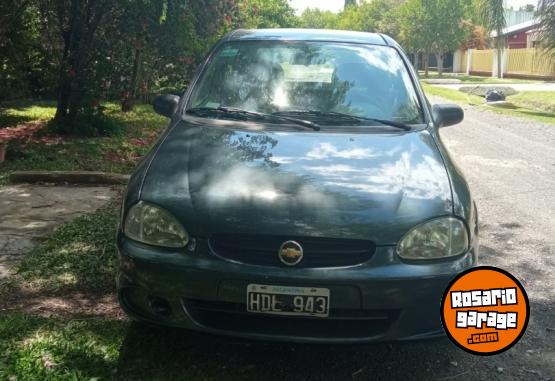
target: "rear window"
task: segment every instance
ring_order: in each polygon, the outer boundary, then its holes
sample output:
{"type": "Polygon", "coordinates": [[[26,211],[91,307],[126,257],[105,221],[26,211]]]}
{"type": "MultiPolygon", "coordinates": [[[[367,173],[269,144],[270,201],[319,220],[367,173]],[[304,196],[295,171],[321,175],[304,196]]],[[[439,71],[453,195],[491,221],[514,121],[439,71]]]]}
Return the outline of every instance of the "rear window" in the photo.
{"type": "Polygon", "coordinates": [[[204,107],[234,107],[254,112],[271,113],[279,111],[300,110],[332,111],[362,117],[397,121],[408,124],[423,123],[422,111],[412,81],[401,57],[394,48],[382,46],[321,42],[245,41],[236,41],[223,44],[213,56],[194,90],[189,104],[189,108],[204,107]]]}

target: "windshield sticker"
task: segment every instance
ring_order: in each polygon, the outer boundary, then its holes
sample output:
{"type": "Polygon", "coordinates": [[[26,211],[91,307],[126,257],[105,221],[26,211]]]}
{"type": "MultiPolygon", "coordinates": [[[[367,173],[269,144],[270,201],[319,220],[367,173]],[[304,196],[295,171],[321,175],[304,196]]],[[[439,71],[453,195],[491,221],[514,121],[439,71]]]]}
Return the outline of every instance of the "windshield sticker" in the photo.
{"type": "Polygon", "coordinates": [[[301,65],[292,65],[288,63],[282,63],[281,65],[283,69],[285,81],[290,82],[304,82],[327,83],[331,83],[334,70],[334,68],[326,64],[320,65],[311,65],[307,66],[301,65]]]}

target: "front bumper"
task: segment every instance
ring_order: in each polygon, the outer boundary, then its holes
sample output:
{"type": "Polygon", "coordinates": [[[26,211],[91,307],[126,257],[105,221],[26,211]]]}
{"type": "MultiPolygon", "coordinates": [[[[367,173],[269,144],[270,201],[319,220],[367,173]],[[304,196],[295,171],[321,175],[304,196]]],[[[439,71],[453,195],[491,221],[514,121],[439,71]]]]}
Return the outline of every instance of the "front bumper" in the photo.
{"type": "Polygon", "coordinates": [[[119,234],[118,241],[121,263],[118,279],[118,293],[121,307],[132,317],[148,322],[246,338],[303,342],[328,342],[345,343],[424,339],[443,335],[439,313],[441,297],[449,281],[457,274],[476,264],[477,241],[469,252],[454,259],[423,263],[409,263],[401,261],[395,253],[395,247],[378,247],[371,260],[361,265],[342,268],[289,268],[257,266],[233,263],[210,254],[206,241],[198,239],[195,252],[156,248],[132,241],[119,234]],[[246,287],[251,283],[306,287],[324,287],[330,289],[330,317],[325,318],[269,316],[245,313],[246,287]]]}

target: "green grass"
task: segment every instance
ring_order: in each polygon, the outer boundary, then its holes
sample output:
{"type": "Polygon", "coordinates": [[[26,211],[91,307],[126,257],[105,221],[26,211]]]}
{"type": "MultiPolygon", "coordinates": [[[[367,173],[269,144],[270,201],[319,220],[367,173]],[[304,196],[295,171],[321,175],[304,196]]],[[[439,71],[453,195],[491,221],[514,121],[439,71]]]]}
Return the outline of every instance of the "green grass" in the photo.
{"type": "MultiPolygon", "coordinates": [[[[121,348],[129,323],[125,321],[114,321],[90,318],[78,319],[44,318],[16,312],[0,314],[0,380],[7,380],[14,377],[18,380],[75,380],[112,379],[116,370],[121,348]]],[[[21,290],[33,290],[35,295],[58,295],[63,297],[72,291],[101,296],[114,292],[117,260],[114,238],[118,218],[117,205],[113,203],[91,214],[81,216],[57,229],[39,246],[28,252],[19,266],[17,274],[6,282],[0,283],[0,298],[4,301],[14,297],[21,290]]]]}
{"type": "MultiPolygon", "coordinates": [[[[20,312],[0,313],[0,380],[73,380],[112,379],[117,368],[121,347],[130,322],[117,320],[113,321],[87,317],[80,318],[80,312],[75,310],[76,318],[44,318],[20,312]]],[[[118,218],[118,208],[115,202],[93,213],[81,216],[55,230],[42,244],[28,252],[20,264],[16,275],[0,283],[0,301],[8,301],[3,308],[10,308],[9,300],[20,299],[32,291],[34,300],[49,296],[57,296],[63,298],[75,291],[78,295],[87,294],[92,300],[114,293],[117,258],[114,239],[118,218]]]]}
{"type": "Polygon", "coordinates": [[[74,320],[70,321],[27,316],[15,313],[0,315],[0,380],[90,380],[113,379],[116,370],[119,357],[119,351],[129,323],[121,321],[84,320],[74,320]]]}
{"type": "Polygon", "coordinates": [[[518,94],[511,96],[508,100],[521,107],[526,108],[547,112],[555,113],[555,92],[545,91],[528,91],[526,92],[521,92],[518,94]]]}
{"type": "Polygon", "coordinates": [[[450,89],[442,87],[438,87],[424,83],[421,84],[426,94],[437,96],[441,97],[460,104],[465,104],[478,105],[483,103],[484,99],[476,95],[473,95],[450,89]]]}
{"type": "Polygon", "coordinates": [[[50,235],[43,244],[33,249],[26,254],[18,269],[18,278],[27,287],[44,291],[54,292],[74,290],[93,292],[112,292],[115,288],[115,279],[117,260],[115,245],[115,234],[118,221],[118,205],[114,202],[93,213],[78,217],[70,223],[61,226],[50,235]]]}
{"type": "Polygon", "coordinates": [[[51,101],[35,101],[31,102],[27,101],[14,101],[10,102],[6,102],[0,105],[0,128],[7,127],[13,127],[22,123],[36,121],[45,121],[52,118],[55,113],[55,103],[51,101]]]}
{"type": "MultiPolygon", "coordinates": [[[[130,173],[140,158],[147,152],[157,137],[168,123],[167,119],[156,114],[150,105],[137,105],[133,112],[122,113],[117,104],[106,104],[107,109],[105,113],[109,118],[122,125],[122,133],[117,136],[107,137],[75,138],[66,138],[60,139],[45,137],[42,141],[32,142],[17,142],[11,141],[8,145],[8,150],[6,162],[0,164],[0,184],[5,183],[9,173],[16,170],[91,170],[118,173],[130,173]]],[[[4,106],[3,113],[4,117],[0,117],[0,127],[12,127],[24,122],[39,120],[46,120],[52,117],[55,110],[52,105],[42,103],[38,104],[27,102],[26,106],[22,104],[4,106]]]]}
{"type": "Polygon", "coordinates": [[[553,110],[553,93],[547,94],[543,94],[549,92],[522,92],[516,95],[506,98],[518,107],[514,109],[496,108],[488,106],[484,104],[484,99],[478,96],[466,94],[457,90],[443,88],[422,83],[423,89],[427,94],[441,97],[462,105],[475,105],[482,109],[501,114],[512,116],[525,118],[543,123],[555,125],[555,113],[548,110],[553,110]]]}

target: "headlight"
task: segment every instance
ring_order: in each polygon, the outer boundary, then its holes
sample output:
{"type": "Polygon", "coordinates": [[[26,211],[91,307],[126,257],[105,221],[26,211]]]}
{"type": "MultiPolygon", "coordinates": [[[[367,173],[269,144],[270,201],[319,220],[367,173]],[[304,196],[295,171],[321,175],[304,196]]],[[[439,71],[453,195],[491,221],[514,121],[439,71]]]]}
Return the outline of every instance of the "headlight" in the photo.
{"type": "Polygon", "coordinates": [[[129,209],[124,225],[124,232],[127,237],[140,242],[152,245],[176,248],[185,246],[188,242],[189,238],[188,234],[175,217],[165,210],[152,204],[147,203],[140,201],[129,209]]]}
{"type": "Polygon", "coordinates": [[[459,255],[467,251],[468,247],[468,236],[466,228],[464,224],[461,220],[450,217],[445,217],[426,222],[417,226],[406,233],[397,246],[397,252],[399,256],[405,259],[423,260],[430,259],[439,259],[459,255]]]}

